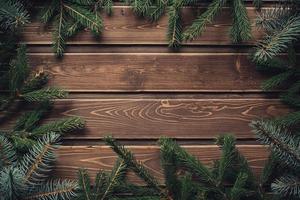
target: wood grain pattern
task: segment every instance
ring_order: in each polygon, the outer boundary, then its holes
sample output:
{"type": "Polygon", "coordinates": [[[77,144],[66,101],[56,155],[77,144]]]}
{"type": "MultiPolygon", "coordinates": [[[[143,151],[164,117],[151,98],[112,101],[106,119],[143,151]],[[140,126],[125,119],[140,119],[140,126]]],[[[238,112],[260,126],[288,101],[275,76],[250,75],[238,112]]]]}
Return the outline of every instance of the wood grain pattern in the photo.
{"type": "Polygon", "coordinates": [[[238,138],[249,139],[255,138],[248,125],[254,118],[281,116],[289,110],[276,99],[201,99],[201,97],[196,95],[194,97],[185,99],[174,96],[164,99],[155,97],[142,99],[122,99],[122,96],[118,98],[100,99],[74,99],[57,101],[55,104],[55,112],[51,119],[69,116],[81,116],[86,122],[86,129],[77,134],[68,136],[65,138],[74,139],[100,139],[109,134],[121,139],[156,139],[163,135],[180,139],[211,139],[222,133],[235,133],[238,138]]]}
{"type": "MultiPolygon", "coordinates": [[[[115,6],[113,16],[110,17],[103,14],[104,26],[103,33],[99,39],[97,39],[87,31],[81,33],[72,39],[69,43],[76,44],[151,44],[149,45],[158,44],[167,44],[166,35],[168,18],[165,14],[158,22],[152,23],[146,20],[144,20],[135,16],[130,8],[126,6],[115,6]]],[[[208,25],[206,30],[203,35],[192,42],[188,42],[189,45],[195,44],[200,45],[227,45],[232,44],[229,38],[229,28],[232,22],[231,23],[230,8],[224,8],[222,12],[211,25],[208,25]]],[[[26,26],[23,32],[23,36],[22,40],[29,44],[51,44],[52,37],[51,34],[51,28],[48,30],[39,23],[35,22],[26,26]]],[[[203,12],[204,8],[197,9],[193,8],[184,8],[182,11],[183,21],[184,27],[190,24],[197,14],[203,12]]],[[[247,10],[253,25],[256,17],[255,9],[252,7],[248,7],[247,10]]],[[[262,33],[253,27],[253,37],[256,39],[261,38],[262,33]]],[[[249,44],[254,43],[251,41],[244,44],[249,44]]]]}
{"type": "Polygon", "coordinates": [[[260,74],[250,62],[246,53],[69,53],[65,54],[62,61],[56,59],[53,54],[45,53],[30,53],[30,62],[35,69],[42,69],[51,75],[50,84],[59,86],[69,91],[100,92],[106,91],[110,92],[115,91],[120,92],[155,91],[168,91],[172,92],[181,91],[195,91],[199,92],[214,91],[261,91],[260,84],[265,77],[260,74]]]}
{"type": "MultiPolygon", "coordinates": [[[[58,160],[56,164],[55,175],[61,177],[72,178],[72,179],[76,177],[77,170],[80,168],[86,168],[94,178],[95,174],[101,169],[106,170],[111,170],[117,157],[115,153],[107,146],[62,146],[58,151],[58,160]]],[[[135,155],[136,159],[142,162],[159,181],[161,183],[163,183],[163,173],[160,164],[159,146],[129,146],[129,148],[135,155]]],[[[238,148],[248,160],[249,164],[253,170],[257,177],[258,176],[268,156],[267,148],[260,145],[239,145],[238,148]]],[[[210,166],[214,160],[218,159],[220,155],[220,151],[218,147],[214,145],[199,146],[183,146],[188,152],[195,156],[206,165],[210,166]]],[[[143,182],[136,177],[133,173],[129,173],[128,177],[130,181],[142,184],[143,182]]]]}

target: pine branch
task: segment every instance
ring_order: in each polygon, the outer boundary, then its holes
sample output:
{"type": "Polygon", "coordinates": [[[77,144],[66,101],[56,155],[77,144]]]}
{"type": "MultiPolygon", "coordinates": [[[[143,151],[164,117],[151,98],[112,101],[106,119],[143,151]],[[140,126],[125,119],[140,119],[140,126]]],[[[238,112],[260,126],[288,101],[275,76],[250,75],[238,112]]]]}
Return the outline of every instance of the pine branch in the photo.
{"type": "Polygon", "coordinates": [[[236,155],[235,143],[235,139],[233,136],[229,135],[225,135],[225,136],[220,137],[217,142],[217,143],[221,143],[222,152],[221,157],[219,161],[218,172],[218,184],[221,184],[224,180],[226,172],[228,173],[229,168],[232,166],[236,155]],[[219,141],[222,140],[222,142],[219,141]]]}
{"type": "Polygon", "coordinates": [[[32,131],[32,136],[37,137],[41,136],[45,134],[52,133],[50,132],[62,135],[66,133],[71,132],[78,129],[82,129],[84,126],[84,122],[81,118],[77,117],[67,117],[69,118],[60,119],[56,121],[45,124],[38,127],[32,131]]]}
{"type": "Polygon", "coordinates": [[[177,173],[178,167],[176,161],[176,156],[175,154],[176,146],[174,146],[174,142],[171,139],[162,137],[159,141],[161,158],[161,164],[164,170],[165,182],[168,194],[172,196],[174,200],[180,197],[180,183],[177,177],[177,173]]]}
{"type": "Polygon", "coordinates": [[[11,0],[8,0],[4,1],[0,1],[0,27],[4,29],[9,29],[7,30],[13,31],[18,28],[28,23],[29,21],[29,15],[22,4],[18,1],[11,0]]]}
{"type": "Polygon", "coordinates": [[[20,91],[21,93],[25,93],[32,92],[32,91],[40,89],[47,84],[48,80],[48,75],[42,72],[39,72],[35,74],[30,80],[26,80],[20,91]]]}
{"type": "Polygon", "coordinates": [[[76,21],[80,22],[81,25],[90,29],[94,32],[100,34],[102,29],[102,23],[101,19],[96,17],[93,13],[88,10],[74,4],[64,4],[64,7],[71,17],[72,16],[76,21]]]}
{"type": "Polygon", "coordinates": [[[259,14],[258,15],[256,20],[256,24],[258,27],[263,29],[267,31],[267,33],[271,33],[274,31],[282,29],[287,20],[291,17],[291,13],[290,9],[287,9],[281,6],[279,7],[272,8],[270,9],[264,10],[259,14]]]}
{"type": "Polygon", "coordinates": [[[254,130],[254,132],[262,143],[270,146],[272,150],[278,158],[285,162],[288,165],[292,167],[300,166],[300,152],[299,139],[283,127],[280,126],[276,124],[272,121],[268,121],[261,120],[257,121],[252,121],[251,126],[254,130]]]}
{"type": "Polygon", "coordinates": [[[6,167],[0,171],[0,187],[1,199],[6,200],[11,200],[20,199],[22,196],[22,190],[24,187],[22,184],[22,173],[15,167],[6,167]]]}
{"type": "Polygon", "coordinates": [[[31,191],[29,195],[22,199],[38,200],[53,199],[71,199],[75,197],[76,195],[75,190],[76,190],[78,186],[76,182],[69,180],[50,180],[36,187],[32,193],[31,191]]]}
{"type": "Polygon", "coordinates": [[[127,170],[127,166],[124,160],[118,159],[116,162],[114,167],[111,173],[109,178],[109,182],[106,188],[105,189],[103,194],[100,200],[104,200],[111,197],[115,187],[118,185],[122,184],[120,183],[124,180],[127,170]]]}
{"type": "Polygon", "coordinates": [[[29,74],[29,68],[26,53],[26,47],[25,45],[21,45],[20,48],[17,49],[17,55],[15,59],[11,62],[9,73],[9,89],[12,94],[15,94],[22,86],[27,78],[29,74]]]}
{"type": "Polygon", "coordinates": [[[176,6],[172,6],[169,8],[169,12],[168,31],[167,35],[169,46],[170,47],[176,48],[179,47],[182,39],[181,33],[182,35],[182,21],[180,12],[180,8],[174,7],[176,6]]]}
{"type": "Polygon", "coordinates": [[[49,102],[45,102],[32,111],[26,112],[16,121],[13,131],[30,131],[34,129],[39,121],[40,121],[45,114],[50,109],[51,105],[49,102]]]}
{"type": "Polygon", "coordinates": [[[8,140],[8,139],[1,135],[0,136],[0,168],[4,167],[5,166],[12,165],[16,160],[16,152],[13,146],[8,140]]]}
{"type": "Polygon", "coordinates": [[[160,138],[160,140],[161,148],[166,149],[170,146],[166,144],[170,144],[173,149],[174,150],[170,149],[170,151],[175,151],[177,161],[179,165],[180,166],[185,168],[192,173],[198,177],[201,182],[210,186],[214,188],[216,187],[217,183],[209,169],[193,156],[188,153],[175,142],[166,138],[160,138]]]}
{"type": "Polygon", "coordinates": [[[29,102],[42,102],[49,101],[53,99],[61,98],[65,98],[66,97],[68,93],[60,89],[56,88],[42,88],[44,89],[37,90],[27,93],[20,95],[23,99],[29,102]]]}
{"type": "Polygon", "coordinates": [[[46,176],[46,173],[50,171],[52,166],[51,165],[55,159],[54,151],[57,147],[56,143],[57,143],[59,137],[60,136],[55,134],[51,133],[46,135],[41,139],[39,139],[35,145],[30,149],[29,153],[25,154],[20,162],[20,163],[19,167],[22,172],[24,175],[24,180],[23,182],[29,185],[34,185],[39,182],[45,180],[46,176]]]}
{"type": "Polygon", "coordinates": [[[157,181],[141,163],[137,161],[132,153],[123,146],[119,144],[116,140],[111,137],[107,137],[106,136],[105,141],[118,155],[118,156],[124,160],[129,169],[133,170],[137,175],[141,178],[151,187],[155,189],[159,192],[160,192],[160,188],[157,181]]]}
{"type": "Polygon", "coordinates": [[[248,17],[246,8],[243,1],[241,0],[233,0],[232,3],[233,4],[232,7],[233,23],[232,27],[230,31],[231,38],[234,43],[238,43],[244,41],[250,40],[252,38],[251,31],[251,26],[249,17],[248,17]]]}
{"type": "Polygon", "coordinates": [[[201,35],[205,29],[206,25],[212,23],[212,21],[214,18],[219,12],[226,2],[226,0],[213,0],[210,4],[205,12],[192,22],[192,24],[183,34],[183,40],[192,40],[201,35]]]}
{"type": "Polygon", "coordinates": [[[253,5],[258,9],[260,9],[262,7],[263,3],[263,1],[261,0],[253,0],[253,5]]]}
{"type": "Polygon", "coordinates": [[[46,23],[50,21],[52,17],[53,18],[55,14],[55,12],[58,8],[59,10],[59,1],[54,0],[49,2],[47,1],[46,3],[48,4],[42,8],[40,19],[41,19],[42,23],[46,23]]]}
{"type": "Polygon", "coordinates": [[[293,77],[295,73],[294,70],[290,70],[285,72],[284,72],[274,76],[263,82],[262,86],[261,86],[263,90],[267,90],[276,89],[283,85],[293,77]]]}
{"type": "Polygon", "coordinates": [[[230,199],[233,200],[239,200],[245,195],[246,189],[244,188],[246,184],[248,177],[249,176],[245,173],[241,173],[243,172],[239,173],[233,186],[230,191],[230,199]]]}
{"type": "Polygon", "coordinates": [[[283,176],[278,179],[271,185],[272,189],[272,191],[276,193],[282,195],[280,196],[285,196],[299,198],[300,194],[300,181],[299,177],[287,175],[288,176],[283,176]]]}
{"type": "Polygon", "coordinates": [[[91,200],[92,198],[91,185],[90,178],[86,170],[84,169],[80,169],[78,172],[78,183],[80,191],[78,194],[78,199],[80,199],[91,200]]]}
{"type": "Polygon", "coordinates": [[[300,88],[300,81],[298,81],[291,85],[290,87],[286,92],[282,93],[280,97],[281,97],[282,101],[288,105],[297,109],[300,108],[299,94],[300,88]]]}
{"type": "Polygon", "coordinates": [[[276,56],[280,53],[286,50],[290,44],[298,39],[300,34],[300,16],[292,16],[281,26],[284,28],[277,30],[279,31],[274,32],[270,35],[267,35],[264,40],[260,42],[256,48],[256,51],[254,55],[255,59],[260,60],[266,60],[270,58],[272,58],[276,56]]]}
{"type": "Polygon", "coordinates": [[[53,48],[57,56],[62,56],[65,49],[66,31],[65,32],[66,21],[63,6],[61,3],[59,6],[59,15],[56,16],[54,22],[54,26],[55,28],[53,32],[53,48]]]}
{"type": "Polygon", "coordinates": [[[281,125],[279,126],[284,126],[288,128],[294,128],[300,124],[300,111],[295,111],[297,112],[293,112],[289,114],[275,119],[275,123],[281,125]]]}

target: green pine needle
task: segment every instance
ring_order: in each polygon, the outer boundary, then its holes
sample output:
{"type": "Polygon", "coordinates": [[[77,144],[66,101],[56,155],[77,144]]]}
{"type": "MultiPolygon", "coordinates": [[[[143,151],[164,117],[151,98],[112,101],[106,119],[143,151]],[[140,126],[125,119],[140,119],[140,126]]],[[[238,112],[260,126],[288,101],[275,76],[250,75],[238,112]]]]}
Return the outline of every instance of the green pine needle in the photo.
{"type": "Polygon", "coordinates": [[[174,7],[176,6],[172,6],[169,8],[169,12],[168,30],[167,36],[169,43],[169,47],[176,48],[178,48],[180,45],[182,38],[182,21],[180,12],[180,8],[174,7]]]}
{"type": "Polygon", "coordinates": [[[247,14],[247,10],[242,0],[233,0],[232,3],[233,4],[232,7],[233,23],[230,33],[231,38],[234,43],[238,43],[244,41],[250,40],[252,38],[251,31],[251,27],[250,20],[247,14]]]}
{"type": "Polygon", "coordinates": [[[1,168],[5,166],[13,164],[16,160],[16,152],[13,145],[8,141],[8,139],[1,135],[0,136],[0,168],[1,168]]]}
{"type": "Polygon", "coordinates": [[[256,53],[255,51],[254,57],[258,60],[266,60],[270,58],[272,58],[276,56],[280,53],[286,51],[290,44],[291,44],[299,38],[300,32],[300,16],[293,16],[288,19],[282,24],[282,28],[266,36],[265,39],[260,42],[256,48],[256,53]]]}
{"type": "Polygon", "coordinates": [[[270,146],[273,151],[277,157],[288,165],[292,167],[299,167],[300,165],[300,147],[299,138],[288,131],[288,130],[272,121],[268,120],[259,120],[257,121],[253,121],[251,124],[251,128],[252,126],[254,132],[262,143],[270,146]]]}
{"type": "Polygon", "coordinates": [[[26,198],[26,199],[39,200],[44,200],[61,199],[72,199],[77,196],[76,195],[75,191],[77,190],[78,186],[76,182],[69,180],[61,180],[57,179],[59,180],[50,180],[34,188],[34,190],[30,192],[26,198]]]}
{"type": "Polygon", "coordinates": [[[24,179],[23,182],[29,185],[33,186],[38,183],[45,180],[45,179],[50,170],[51,172],[52,165],[55,160],[55,156],[54,151],[57,147],[57,143],[58,141],[59,135],[51,133],[46,135],[44,135],[41,140],[40,138],[37,142],[30,150],[27,154],[25,154],[20,162],[20,163],[19,167],[23,174],[24,179]]]}
{"type": "Polygon", "coordinates": [[[222,7],[226,4],[226,0],[213,0],[212,3],[210,3],[206,11],[193,21],[191,26],[187,28],[183,34],[183,40],[192,40],[201,35],[205,29],[205,27],[213,21],[214,17],[218,14],[222,7]]]}
{"type": "Polygon", "coordinates": [[[133,170],[137,175],[141,178],[151,187],[155,189],[156,189],[159,193],[161,189],[160,188],[157,181],[143,165],[138,161],[135,158],[131,151],[130,151],[123,146],[119,144],[116,140],[111,137],[106,137],[105,140],[106,143],[117,153],[120,158],[124,160],[129,169],[133,170]]]}
{"type": "Polygon", "coordinates": [[[288,176],[283,176],[278,179],[271,185],[272,189],[272,191],[278,194],[291,197],[299,198],[300,192],[300,178],[295,176],[287,175],[288,176]]]}
{"type": "Polygon", "coordinates": [[[23,26],[29,22],[29,15],[27,11],[25,9],[21,2],[13,0],[7,0],[5,1],[0,1],[0,27],[4,29],[7,29],[13,31],[18,28],[22,26],[23,26]]]}
{"type": "Polygon", "coordinates": [[[60,89],[56,88],[42,88],[44,89],[37,90],[27,93],[21,95],[21,97],[25,100],[29,102],[42,102],[49,101],[53,99],[64,98],[66,97],[68,93],[60,89]]]}
{"type": "Polygon", "coordinates": [[[56,121],[45,124],[40,126],[33,130],[32,131],[32,136],[37,137],[38,137],[51,132],[62,135],[66,133],[71,132],[75,130],[82,129],[84,126],[84,122],[81,118],[77,117],[67,117],[69,118],[60,119],[56,121]]]}

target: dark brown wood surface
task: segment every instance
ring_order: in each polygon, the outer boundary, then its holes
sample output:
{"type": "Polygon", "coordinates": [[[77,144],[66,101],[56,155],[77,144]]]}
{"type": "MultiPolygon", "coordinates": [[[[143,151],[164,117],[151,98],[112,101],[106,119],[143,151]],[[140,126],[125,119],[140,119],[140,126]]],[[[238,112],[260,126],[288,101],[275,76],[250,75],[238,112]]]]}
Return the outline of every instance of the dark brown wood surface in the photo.
{"type": "Polygon", "coordinates": [[[145,96],[131,97],[120,95],[118,97],[106,99],[74,99],[57,101],[55,105],[55,118],[70,116],[81,116],[86,122],[86,126],[85,131],[65,137],[71,139],[100,139],[107,135],[112,135],[120,139],[157,139],[162,135],[180,139],[211,139],[215,137],[219,134],[228,133],[235,133],[237,138],[246,139],[253,139],[254,137],[248,124],[254,119],[265,117],[271,117],[283,115],[288,112],[288,108],[281,104],[279,100],[262,98],[236,99],[203,99],[203,97],[195,95],[186,98],[174,95],[164,98],[149,95],[145,96]]]}
{"type": "MultiPolygon", "coordinates": [[[[30,62],[34,70],[41,70],[50,74],[50,85],[63,88],[72,93],[68,99],[55,101],[54,109],[49,120],[67,116],[81,116],[86,122],[86,128],[78,133],[66,136],[63,145],[58,151],[59,155],[55,171],[57,176],[75,178],[78,168],[86,168],[94,175],[100,169],[110,170],[117,156],[100,141],[105,135],[112,135],[130,146],[138,159],[163,183],[163,175],[159,163],[159,150],[157,146],[151,146],[162,134],[176,139],[190,152],[208,165],[220,156],[220,150],[211,142],[218,134],[233,133],[238,139],[239,148],[249,160],[255,174],[259,174],[268,156],[267,148],[257,143],[248,124],[255,118],[281,116],[291,111],[279,101],[276,91],[266,94],[259,85],[268,77],[259,74],[249,59],[252,47],[257,39],[262,38],[263,33],[254,27],[256,15],[256,10],[252,7],[246,7],[253,27],[253,40],[240,44],[231,44],[228,31],[232,22],[229,8],[223,9],[221,14],[207,28],[203,35],[195,40],[185,43],[179,51],[173,51],[167,47],[166,37],[168,16],[165,16],[157,22],[151,23],[135,16],[128,6],[114,6],[114,13],[111,17],[104,15],[104,31],[100,38],[96,38],[88,31],[84,31],[68,41],[68,47],[63,59],[57,59],[51,51],[51,27],[47,28],[35,21],[24,28],[22,39],[29,47],[30,62]]],[[[198,12],[203,12],[205,9],[184,8],[182,12],[184,25],[190,24],[198,12]]],[[[130,180],[141,183],[135,175],[129,173],[130,180]]]]}
{"type": "MultiPolygon", "coordinates": [[[[93,177],[100,169],[111,170],[117,157],[115,153],[111,149],[106,146],[63,146],[58,151],[58,159],[56,165],[56,176],[70,178],[75,178],[79,168],[86,168],[93,177]]],[[[129,146],[128,148],[134,153],[137,160],[141,161],[150,172],[158,179],[161,184],[163,184],[163,172],[160,166],[160,155],[158,146],[129,146]]],[[[266,148],[260,145],[239,145],[238,148],[247,159],[250,166],[253,170],[254,174],[258,177],[269,154],[266,148]]],[[[183,146],[188,152],[195,156],[201,161],[208,166],[210,166],[214,160],[218,159],[220,155],[220,151],[218,147],[214,145],[204,145],[200,146],[196,145],[191,146],[183,146]]],[[[144,183],[131,172],[128,175],[129,180],[138,183],[142,184],[144,183]]]]}
{"type": "Polygon", "coordinates": [[[65,54],[62,61],[57,59],[50,53],[30,53],[30,60],[32,66],[38,70],[43,70],[51,75],[50,84],[59,86],[69,91],[99,92],[106,91],[132,92],[137,91],[196,91],[200,92],[215,91],[261,91],[260,85],[264,77],[260,73],[256,71],[255,67],[248,59],[249,54],[245,53],[215,53],[211,52],[207,53],[141,53],[69,53],[65,54]]]}

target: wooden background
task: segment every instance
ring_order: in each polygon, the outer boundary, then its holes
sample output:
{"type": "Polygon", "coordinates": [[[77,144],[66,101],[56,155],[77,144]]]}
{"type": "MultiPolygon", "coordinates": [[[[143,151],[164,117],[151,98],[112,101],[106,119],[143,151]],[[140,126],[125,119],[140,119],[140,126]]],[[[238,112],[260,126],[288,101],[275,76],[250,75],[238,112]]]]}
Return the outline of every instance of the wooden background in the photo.
{"type": "MultiPolygon", "coordinates": [[[[254,27],[254,22],[256,13],[255,9],[249,3],[247,9],[252,21],[254,40],[240,45],[234,45],[230,42],[228,32],[231,22],[230,11],[226,7],[213,24],[208,26],[204,34],[193,42],[185,43],[178,53],[168,49],[166,41],[167,19],[166,15],[156,23],[150,23],[134,16],[130,8],[125,6],[115,6],[112,17],[103,15],[105,25],[103,34],[99,39],[95,38],[88,32],[81,33],[70,41],[67,50],[62,60],[56,59],[51,48],[51,30],[35,22],[28,25],[23,32],[23,41],[28,44],[31,64],[37,70],[43,70],[51,75],[50,85],[62,87],[70,92],[70,98],[56,101],[54,112],[50,119],[67,116],[79,116],[86,120],[86,130],[65,137],[63,145],[59,150],[59,154],[56,170],[57,175],[65,177],[74,178],[78,168],[83,167],[88,169],[93,174],[101,169],[111,169],[116,156],[101,140],[106,135],[112,135],[128,146],[156,177],[163,181],[163,175],[159,165],[159,149],[155,141],[162,135],[175,138],[190,152],[206,163],[211,164],[213,160],[218,158],[220,151],[214,144],[214,139],[217,135],[227,133],[234,133],[238,140],[238,146],[248,159],[256,174],[259,174],[268,154],[267,150],[257,142],[248,125],[254,119],[262,117],[272,117],[281,115],[289,111],[277,98],[276,91],[266,94],[260,88],[260,84],[265,78],[255,70],[248,57],[255,40],[261,37],[262,33],[254,27]]],[[[183,12],[184,24],[188,25],[197,13],[193,8],[185,8],[183,12]]],[[[130,175],[130,180],[139,181],[135,176],[130,175]]]]}

